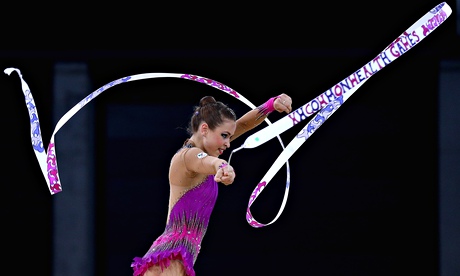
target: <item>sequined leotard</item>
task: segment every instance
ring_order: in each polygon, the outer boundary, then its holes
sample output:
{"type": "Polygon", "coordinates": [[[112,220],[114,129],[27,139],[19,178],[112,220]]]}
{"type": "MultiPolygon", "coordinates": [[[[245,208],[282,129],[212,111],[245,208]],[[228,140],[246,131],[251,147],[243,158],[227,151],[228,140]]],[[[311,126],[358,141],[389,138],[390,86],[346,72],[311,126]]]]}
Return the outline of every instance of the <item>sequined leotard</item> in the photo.
{"type": "Polygon", "coordinates": [[[216,201],[218,192],[218,187],[213,175],[209,175],[202,183],[187,191],[172,208],[169,219],[164,232],[155,240],[149,250],[142,258],[136,257],[131,265],[133,268],[135,276],[143,274],[151,265],[159,265],[163,268],[169,266],[170,260],[182,260],[187,275],[194,276],[195,274],[193,267],[200,249],[202,239],[207,229],[210,217],[216,201]]]}

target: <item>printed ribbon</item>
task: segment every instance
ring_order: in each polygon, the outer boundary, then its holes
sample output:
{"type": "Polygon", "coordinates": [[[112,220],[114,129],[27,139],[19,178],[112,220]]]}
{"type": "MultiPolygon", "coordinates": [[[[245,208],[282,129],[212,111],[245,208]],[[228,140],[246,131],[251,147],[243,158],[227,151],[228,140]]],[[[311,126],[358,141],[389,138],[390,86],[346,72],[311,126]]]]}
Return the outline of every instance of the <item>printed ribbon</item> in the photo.
{"type": "MultiPolygon", "coordinates": [[[[250,207],[262,191],[278,171],[284,162],[289,159],[296,150],[330,117],[350,96],[370,78],[393,61],[412,48],[427,36],[447,19],[450,15],[452,11],[448,4],[443,2],[431,10],[417,21],[373,59],[358,70],[309,102],[268,126],[247,137],[243,145],[233,150],[230,156],[235,152],[241,149],[258,147],[266,142],[314,114],[316,114],[284,149],[262,179],[250,197],[246,217],[249,224],[254,227],[263,227],[275,222],[281,213],[282,208],[275,218],[270,223],[263,224],[255,220],[250,211],[250,207]]],[[[283,200],[283,209],[285,203],[283,200]]]]}
{"type": "MultiPolygon", "coordinates": [[[[452,11],[448,4],[443,2],[431,10],[418,20],[372,60],[355,72],[309,102],[272,124],[269,120],[265,119],[268,126],[249,136],[242,146],[232,151],[229,158],[229,163],[233,153],[241,149],[254,148],[259,146],[275,137],[279,139],[283,149],[281,153],[251,194],[246,214],[247,221],[254,229],[270,225],[278,219],[285,207],[290,184],[290,172],[288,160],[297,149],[362,85],[372,76],[416,45],[444,22],[450,15],[452,11]],[[272,221],[264,224],[255,220],[250,211],[250,207],[285,162],[287,170],[287,179],[284,197],[277,215],[272,221]],[[279,135],[309,117],[316,114],[285,148],[279,135]]],[[[41,136],[37,110],[31,92],[20,71],[15,68],[8,68],[3,71],[9,75],[15,70],[20,77],[30,117],[30,125],[32,145],[51,194],[55,194],[62,191],[62,187],[59,178],[54,137],[58,130],[77,112],[90,101],[109,88],[119,84],[142,79],[169,77],[187,79],[207,84],[233,96],[250,107],[255,108],[252,103],[234,90],[219,82],[199,76],[187,74],[161,73],[149,73],[129,76],[116,80],[105,85],[90,94],[71,109],[58,121],[46,151],[41,136]]]]}
{"type": "MultiPolygon", "coordinates": [[[[9,75],[14,71],[17,72],[20,78],[30,119],[30,126],[32,146],[51,194],[53,195],[62,191],[62,186],[60,180],[57,163],[57,156],[55,142],[55,135],[64,124],[81,109],[87,104],[103,92],[116,85],[133,81],[138,80],[154,78],[163,78],[167,77],[184,79],[206,84],[229,94],[247,105],[253,109],[257,107],[240,94],[231,88],[221,83],[208,78],[195,75],[170,73],[148,73],[128,76],[111,82],[94,91],[78,103],[65,114],[61,118],[57,123],[50,140],[47,150],[45,150],[41,134],[40,125],[37,109],[31,92],[29,86],[25,81],[19,69],[15,68],[8,68],[3,71],[9,75]]],[[[287,201],[290,182],[290,171],[288,159],[286,160],[287,177],[286,186],[283,202],[287,201]]],[[[283,149],[284,149],[284,144],[279,136],[277,136],[283,149]]],[[[265,122],[270,125],[271,123],[266,117],[265,122]]],[[[280,213],[283,211],[280,208],[280,213]]]]}

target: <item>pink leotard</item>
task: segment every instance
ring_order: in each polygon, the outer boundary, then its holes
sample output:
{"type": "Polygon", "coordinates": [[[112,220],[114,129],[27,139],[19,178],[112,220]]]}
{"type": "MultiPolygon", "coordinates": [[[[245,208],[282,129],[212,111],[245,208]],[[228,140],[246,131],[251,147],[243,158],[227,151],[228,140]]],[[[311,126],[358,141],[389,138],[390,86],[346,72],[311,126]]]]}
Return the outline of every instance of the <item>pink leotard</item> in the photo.
{"type": "Polygon", "coordinates": [[[213,175],[209,175],[202,183],[187,191],[172,208],[169,219],[164,231],[153,243],[149,250],[142,258],[136,257],[131,265],[134,271],[133,275],[137,276],[143,274],[150,266],[159,265],[162,269],[168,267],[171,260],[182,260],[187,275],[194,276],[195,272],[193,266],[200,250],[201,243],[207,229],[210,217],[216,201],[218,193],[218,187],[213,175]]]}

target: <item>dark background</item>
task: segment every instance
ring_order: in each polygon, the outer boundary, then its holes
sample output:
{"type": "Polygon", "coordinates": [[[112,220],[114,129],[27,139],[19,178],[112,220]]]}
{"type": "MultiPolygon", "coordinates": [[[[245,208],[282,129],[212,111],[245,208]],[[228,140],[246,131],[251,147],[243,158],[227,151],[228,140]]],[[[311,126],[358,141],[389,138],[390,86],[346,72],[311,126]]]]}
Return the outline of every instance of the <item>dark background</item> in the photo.
{"type": "MultiPolygon", "coordinates": [[[[231,157],[239,177],[232,186],[219,188],[219,197],[195,267],[198,275],[387,275],[439,275],[438,216],[438,77],[440,61],[459,58],[459,38],[456,32],[456,4],[448,1],[453,11],[451,17],[418,45],[367,81],[290,159],[291,183],[287,204],[280,218],[272,225],[257,230],[246,223],[245,214],[250,194],[282,150],[276,138],[258,148],[239,151],[231,157]]],[[[68,13],[64,10],[38,19],[28,17],[24,28],[4,25],[4,38],[0,52],[0,66],[19,68],[32,91],[40,118],[43,141],[48,142],[55,127],[52,118],[52,90],[53,66],[58,62],[85,62],[88,66],[93,87],[88,94],[113,80],[135,74],[161,72],[194,74],[216,80],[236,90],[257,106],[276,94],[286,93],[293,98],[293,108],[299,107],[351,74],[373,58],[412,24],[440,2],[410,1],[311,3],[252,7],[233,4],[219,8],[204,5],[195,11],[178,12],[172,8],[158,8],[136,13],[129,8],[121,13],[68,13]]],[[[154,79],[133,82],[111,88],[92,103],[96,108],[95,136],[96,146],[96,267],[97,275],[131,275],[131,258],[143,255],[164,226],[168,196],[167,173],[170,158],[186,137],[185,127],[193,107],[201,97],[210,94],[233,107],[239,116],[250,110],[243,104],[213,88],[195,82],[173,79],[154,79]],[[113,138],[110,131],[123,134],[113,138]]],[[[2,112],[4,154],[4,239],[5,267],[22,273],[31,271],[52,274],[52,200],[30,145],[28,117],[17,76],[2,75],[0,79],[3,105],[2,112]]],[[[266,224],[277,215],[285,190],[286,171],[284,166],[252,206],[251,210],[256,220],[266,224]]],[[[298,125],[281,135],[286,146],[302,127],[298,125]]],[[[245,141],[243,137],[231,144],[234,149],[245,141]]],[[[273,122],[283,115],[273,114],[268,118],[273,122]]]]}

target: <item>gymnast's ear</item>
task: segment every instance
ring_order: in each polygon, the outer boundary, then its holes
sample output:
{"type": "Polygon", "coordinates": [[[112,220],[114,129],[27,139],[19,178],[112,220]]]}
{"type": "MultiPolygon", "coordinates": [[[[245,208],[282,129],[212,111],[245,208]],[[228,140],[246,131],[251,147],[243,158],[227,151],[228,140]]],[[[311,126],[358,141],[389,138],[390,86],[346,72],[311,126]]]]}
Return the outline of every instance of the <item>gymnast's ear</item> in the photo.
{"type": "Polygon", "coordinates": [[[206,136],[209,130],[209,127],[207,123],[203,122],[202,124],[201,122],[200,128],[200,132],[202,136],[206,136]]]}

